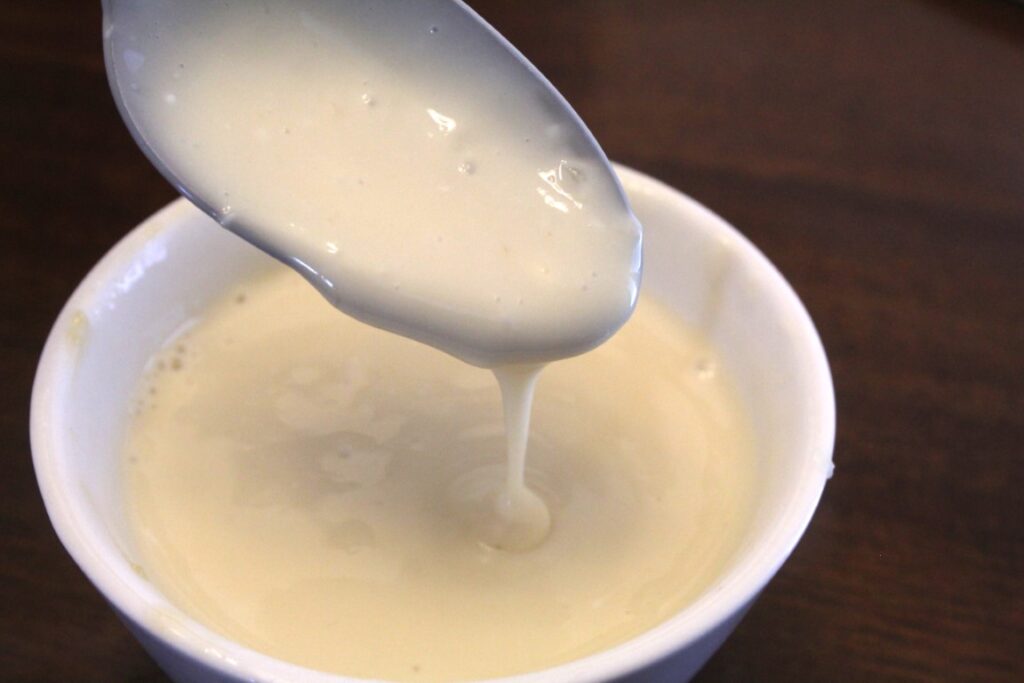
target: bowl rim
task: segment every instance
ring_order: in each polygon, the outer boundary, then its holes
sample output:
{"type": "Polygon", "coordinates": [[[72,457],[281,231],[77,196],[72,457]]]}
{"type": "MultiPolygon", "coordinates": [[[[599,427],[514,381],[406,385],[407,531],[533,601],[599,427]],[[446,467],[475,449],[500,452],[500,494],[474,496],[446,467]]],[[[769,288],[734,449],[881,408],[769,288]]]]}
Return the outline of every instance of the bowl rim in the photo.
{"type": "MultiPolygon", "coordinates": [[[[775,266],[739,231],[703,205],[661,181],[617,163],[615,168],[626,191],[653,197],[696,219],[700,229],[728,239],[744,268],[760,272],[759,282],[787,312],[794,325],[793,343],[801,346],[811,381],[809,453],[802,459],[794,497],[775,521],[768,557],[740,560],[724,577],[725,588],[708,592],[660,625],[612,648],[555,667],[481,682],[550,683],[570,680],[576,683],[596,683],[637,672],[695,643],[744,611],[787,559],[808,526],[832,469],[831,462],[835,433],[835,400],[831,375],[822,342],[802,302],[775,266]]],[[[169,628],[159,621],[168,604],[154,604],[157,591],[130,569],[124,556],[108,557],[94,543],[95,535],[74,513],[73,498],[79,493],[61,477],[59,453],[67,448],[58,430],[62,396],[69,385],[69,355],[65,327],[76,310],[88,310],[110,280],[138,255],[140,248],[165,231],[175,230],[195,209],[182,197],[153,214],[113,246],[83,279],[64,306],[48,336],[37,369],[31,397],[30,430],[33,464],[48,516],[63,545],[87,577],[120,614],[178,653],[224,675],[247,680],[316,683],[355,683],[367,680],[313,670],[259,653],[214,632],[174,607],[180,628],[169,628]]]]}

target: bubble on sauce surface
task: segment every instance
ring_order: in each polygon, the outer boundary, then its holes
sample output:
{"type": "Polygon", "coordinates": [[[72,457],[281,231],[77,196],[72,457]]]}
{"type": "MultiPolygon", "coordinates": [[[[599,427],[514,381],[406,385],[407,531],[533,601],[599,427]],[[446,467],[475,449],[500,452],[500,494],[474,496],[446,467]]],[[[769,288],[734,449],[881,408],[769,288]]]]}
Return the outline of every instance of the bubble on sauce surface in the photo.
{"type": "Polygon", "coordinates": [[[168,362],[169,369],[174,372],[181,371],[185,365],[185,359],[188,352],[187,346],[183,343],[178,343],[175,346],[168,362]]]}

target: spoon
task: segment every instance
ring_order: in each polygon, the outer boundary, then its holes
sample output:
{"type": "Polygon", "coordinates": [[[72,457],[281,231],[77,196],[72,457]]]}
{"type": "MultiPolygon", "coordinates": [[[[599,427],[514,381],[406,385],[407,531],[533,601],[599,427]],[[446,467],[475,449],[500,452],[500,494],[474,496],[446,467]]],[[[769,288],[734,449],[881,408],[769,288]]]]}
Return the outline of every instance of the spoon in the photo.
{"type": "Polygon", "coordinates": [[[535,67],[467,5],[457,0],[328,1],[103,0],[105,59],[115,101],[136,142],[159,171],[189,200],[230,230],[298,271],[338,308],[366,322],[417,339],[478,365],[541,362],[586,351],[610,336],[633,311],[640,276],[640,230],[605,154],[572,108],[535,67]]]}

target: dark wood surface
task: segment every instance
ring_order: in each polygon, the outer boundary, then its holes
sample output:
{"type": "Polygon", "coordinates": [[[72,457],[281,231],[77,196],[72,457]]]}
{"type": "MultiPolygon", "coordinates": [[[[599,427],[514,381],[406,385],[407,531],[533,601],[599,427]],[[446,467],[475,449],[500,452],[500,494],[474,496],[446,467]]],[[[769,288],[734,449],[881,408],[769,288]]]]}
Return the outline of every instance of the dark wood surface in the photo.
{"type": "MultiPolygon", "coordinates": [[[[546,73],[582,114],[611,157],[667,180],[719,211],[758,244],[792,282],[816,321],[831,360],[838,400],[837,470],[806,537],[737,631],[699,676],[698,681],[1023,681],[1024,636],[1024,7],[994,0],[675,0],[494,2],[475,5],[546,73]]],[[[0,301],[3,317],[0,373],[0,681],[165,681],[67,556],[48,524],[34,480],[27,434],[29,394],[34,368],[50,324],[79,279],[124,232],[175,195],[138,153],[114,110],[101,59],[99,3],[94,0],[19,0],[0,5],[0,301]]]]}

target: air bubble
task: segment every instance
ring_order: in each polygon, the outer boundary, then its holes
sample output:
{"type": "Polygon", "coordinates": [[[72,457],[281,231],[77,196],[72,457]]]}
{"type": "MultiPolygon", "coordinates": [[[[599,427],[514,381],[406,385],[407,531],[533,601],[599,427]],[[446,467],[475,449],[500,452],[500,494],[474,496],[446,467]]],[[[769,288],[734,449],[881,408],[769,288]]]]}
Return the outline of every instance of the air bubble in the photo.
{"type": "Polygon", "coordinates": [[[458,165],[458,170],[461,174],[466,175],[473,175],[476,169],[474,164],[470,161],[466,161],[458,165]]]}
{"type": "Polygon", "coordinates": [[[364,105],[370,107],[374,106],[376,102],[373,96],[369,93],[363,93],[360,99],[364,105]]]}

